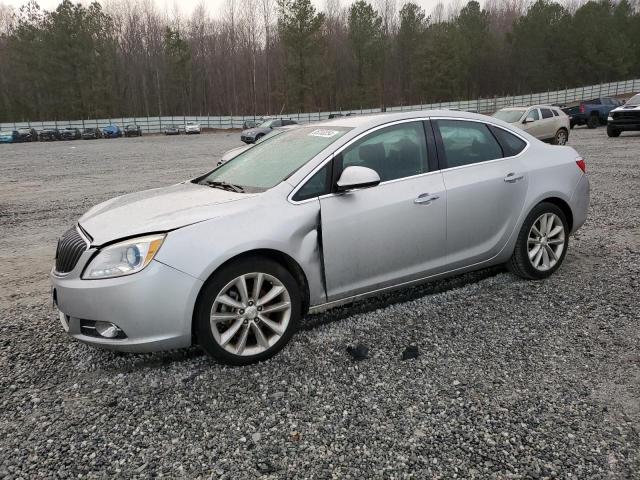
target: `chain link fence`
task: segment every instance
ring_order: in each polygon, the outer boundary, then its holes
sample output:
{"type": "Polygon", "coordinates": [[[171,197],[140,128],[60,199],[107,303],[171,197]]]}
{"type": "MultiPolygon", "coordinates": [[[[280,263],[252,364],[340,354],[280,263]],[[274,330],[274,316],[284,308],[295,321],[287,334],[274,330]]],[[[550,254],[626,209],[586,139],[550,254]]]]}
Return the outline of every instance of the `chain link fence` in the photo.
{"type": "MultiPolygon", "coordinates": [[[[640,91],[640,78],[626,81],[607,83],[577,88],[514,96],[498,97],[459,101],[414,105],[387,107],[385,111],[390,112],[438,109],[448,109],[470,111],[481,113],[492,113],[498,109],[510,106],[523,106],[535,104],[568,104],[594,98],[632,94],[640,91]]],[[[241,129],[246,120],[254,120],[255,116],[165,116],[161,117],[124,117],[86,120],[0,123],[0,130],[14,130],[20,128],[34,128],[38,130],[50,128],[103,128],[114,123],[122,127],[131,124],[139,125],[144,133],[161,133],[168,127],[175,125],[183,127],[187,122],[195,122],[205,129],[241,129]]],[[[306,123],[328,119],[333,112],[282,114],[277,117],[290,118],[302,123],[306,123]]],[[[349,113],[358,114],[381,113],[381,108],[375,109],[358,109],[341,111],[344,114],[349,113]]]]}

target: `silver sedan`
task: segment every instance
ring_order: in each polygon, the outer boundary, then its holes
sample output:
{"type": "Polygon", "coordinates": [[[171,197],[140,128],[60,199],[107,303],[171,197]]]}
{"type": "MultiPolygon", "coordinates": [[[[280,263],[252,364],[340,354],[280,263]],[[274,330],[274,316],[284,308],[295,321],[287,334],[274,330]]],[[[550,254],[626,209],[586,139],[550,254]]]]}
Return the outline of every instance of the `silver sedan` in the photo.
{"type": "Polygon", "coordinates": [[[533,280],[545,279],[560,267],[567,252],[569,236],[585,223],[589,202],[589,187],[584,160],[569,146],[550,146],[500,120],[476,114],[447,111],[426,111],[344,118],[282,132],[241,153],[203,176],[171,186],[118,197],[90,209],[59,241],[51,281],[61,323],[72,337],[95,346],[127,351],[148,351],[185,347],[195,343],[218,360],[232,364],[247,364],[269,358],[286,345],[306,312],[324,309],[385,291],[503,263],[516,275],[533,280]]]}

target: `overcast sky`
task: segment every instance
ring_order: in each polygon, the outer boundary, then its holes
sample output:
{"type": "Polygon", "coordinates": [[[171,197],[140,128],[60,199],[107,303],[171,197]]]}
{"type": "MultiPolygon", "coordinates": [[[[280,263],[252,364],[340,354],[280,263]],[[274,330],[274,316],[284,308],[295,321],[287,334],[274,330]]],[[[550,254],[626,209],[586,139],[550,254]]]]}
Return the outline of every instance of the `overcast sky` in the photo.
{"type": "MultiPolygon", "coordinates": [[[[175,6],[186,15],[189,15],[198,4],[202,2],[206,5],[212,15],[216,16],[227,0],[152,0],[160,7],[172,11],[175,6]]],[[[467,3],[460,0],[411,0],[419,4],[425,9],[428,15],[435,5],[440,1],[446,5],[454,3],[467,3]]],[[[60,2],[60,0],[37,0],[38,4],[43,8],[49,10],[54,9],[60,2]]],[[[0,4],[3,3],[18,8],[27,2],[27,0],[0,0],[0,4]]],[[[312,0],[318,9],[322,9],[326,0],[312,0]]],[[[345,6],[353,2],[350,0],[341,0],[341,4],[345,6]]],[[[92,2],[85,0],[81,0],[80,3],[87,4],[92,2]]],[[[396,0],[397,5],[404,3],[404,0],[396,0]]],[[[368,0],[375,5],[376,0],[368,0]]],[[[240,4],[243,0],[235,0],[240,4]]]]}

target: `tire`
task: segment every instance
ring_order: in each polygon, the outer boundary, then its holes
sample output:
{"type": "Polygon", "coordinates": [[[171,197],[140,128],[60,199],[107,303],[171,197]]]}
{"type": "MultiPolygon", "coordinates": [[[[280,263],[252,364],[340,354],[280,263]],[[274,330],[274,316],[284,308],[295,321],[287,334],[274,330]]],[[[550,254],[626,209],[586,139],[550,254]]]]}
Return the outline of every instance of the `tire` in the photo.
{"type": "Polygon", "coordinates": [[[543,202],[534,207],[525,220],[520,230],[512,256],[507,263],[507,267],[512,273],[525,279],[538,280],[547,278],[555,272],[562,264],[568,248],[569,232],[568,224],[565,216],[561,209],[554,204],[543,202]],[[544,225],[548,224],[548,218],[554,218],[550,229],[544,229],[544,225]],[[561,232],[548,237],[548,233],[554,232],[560,225],[562,228],[561,232]],[[533,228],[534,224],[539,233],[546,235],[538,236],[533,228]],[[536,243],[543,238],[544,244],[536,243]],[[547,219],[543,225],[543,218],[547,219]],[[530,260],[530,253],[534,254],[530,260]],[[551,255],[551,250],[556,258],[551,255]],[[537,267],[533,264],[538,262],[537,267]]]}
{"type": "Polygon", "coordinates": [[[208,354],[219,362],[232,365],[247,365],[268,359],[278,353],[288,342],[296,330],[302,314],[302,298],[300,286],[289,271],[277,262],[263,257],[247,257],[224,266],[207,281],[200,293],[194,313],[194,329],[199,346],[208,354]],[[258,295],[253,292],[257,282],[261,285],[258,295]],[[240,284],[244,284],[246,295],[241,294],[240,284]],[[278,294],[269,300],[269,295],[278,290],[278,294]],[[214,324],[211,319],[216,315],[220,318],[214,324]],[[276,308],[270,312],[265,311],[270,308],[276,308]]]}
{"type": "Polygon", "coordinates": [[[255,143],[261,139],[263,136],[264,138],[264,134],[258,134],[255,138],[253,143],[255,143]]]}
{"type": "Polygon", "coordinates": [[[597,128],[600,124],[599,116],[595,114],[591,114],[593,115],[590,115],[588,120],[587,122],[587,126],[589,129],[593,129],[597,128]]]}
{"type": "Polygon", "coordinates": [[[608,137],[619,137],[621,133],[621,130],[614,128],[610,126],[607,126],[607,133],[608,137]]]}
{"type": "Polygon", "coordinates": [[[566,128],[560,128],[556,133],[552,141],[553,145],[565,145],[568,141],[569,134],[566,128]]]}

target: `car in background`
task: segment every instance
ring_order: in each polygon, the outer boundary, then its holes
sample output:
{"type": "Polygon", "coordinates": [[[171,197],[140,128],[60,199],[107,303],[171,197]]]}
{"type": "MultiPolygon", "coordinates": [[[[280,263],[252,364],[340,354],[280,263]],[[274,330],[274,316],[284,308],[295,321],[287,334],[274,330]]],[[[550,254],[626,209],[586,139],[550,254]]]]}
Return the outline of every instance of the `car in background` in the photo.
{"type": "Polygon", "coordinates": [[[347,113],[339,112],[335,112],[337,113],[330,113],[328,117],[328,119],[331,119],[338,118],[346,116],[351,116],[355,114],[351,112],[347,113]]]}
{"type": "Polygon", "coordinates": [[[243,125],[243,130],[245,130],[257,127],[259,125],[264,122],[264,118],[261,117],[256,119],[250,120],[244,120],[243,125]]]}
{"type": "Polygon", "coordinates": [[[74,339],[102,348],[132,352],[181,348],[196,344],[220,362],[245,366],[272,357],[287,344],[305,315],[388,291],[503,264],[519,277],[532,280],[547,279],[563,265],[571,237],[585,222],[589,207],[589,182],[584,161],[572,147],[553,147],[498,119],[464,112],[416,111],[338,119],[291,129],[252,146],[228,162],[187,182],[121,196],[90,209],[59,239],[55,263],[51,271],[52,296],[62,328],[74,339]]]}
{"type": "Polygon", "coordinates": [[[175,125],[170,125],[165,128],[164,133],[166,135],[178,135],[180,134],[180,130],[179,126],[175,125]]]}
{"type": "Polygon", "coordinates": [[[80,137],[84,140],[95,139],[103,138],[103,134],[99,128],[95,127],[96,128],[85,128],[82,132],[82,136],[80,137]]]}
{"type": "Polygon", "coordinates": [[[528,107],[510,107],[499,110],[492,115],[497,118],[521,129],[540,140],[552,143],[556,145],[564,145],[568,142],[570,126],[569,123],[569,118],[560,108],[556,107],[541,105],[536,105],[528,107]]]}
{"type": "Polygon", "coordinates": [[[270,138],[290,129],[298,127],[298,125],[291,125],[293,126],[281,127],[273,130],[269,133],[259,139],[259,140],[252,144],[246,144],[232,149],[225,152],[221,158],[216,165],[221,165],[226,162],[236,157],[241,153],[254,146],[270,138]]]}
{"type": "Polygon", "coordinates": [[[38,134],[39,141],[51,141],[60,140],[61,138],[60,130],[53,128],[42,129],[38,134]]]}
{"type": "Polygon", "coordinates": [[[623,105],[611,110],[608,116],[607,123],[607,135],[610,137],[617,137],[624,131],[640,131],[640,94],[636,94],[623,105]]]}
{"type": "Polygon", "coordinates": [[[200,134],[201,132],[201,127],[198,123],[194,122],[187,122],[184,127],[185,134],[189,135],[190,134],[200,134]]]}
{"type": "Polygon", "coordinates": [[[122,137],[122,131],[119,126],[115,125],[108,125],[102,129],[103,137],[106,138],[117,138],[122,137]]]}
{"type": "Polygon", "coordinates": [[[140,126],[136,124],[130,124],[125,127],[124,132],[125,137],[131,137],[138,136],[138,137],[142,136],[142,131],[140,126]]]}
{"type": "Polygon", "coordinates": [[[18,136],[17,142],[33,142],[38,141],[38,135],[37,131],[33,128],[28,128],[17,128],[18,136]]]}
{"type": "Polygon", "coordinates": [[[623,102],[615,98],[607,97],[581,101],[579,105],[568,107],[561,109],[569,116],[570,122],[570,128],[574,128],[577,125],[585,125],[592,130],[600,125],[606,125],[609,112],[614,109],[620,106],[623,102]]]}
{"type": "Polygon", "coordinates": [[[82,133],[79,128],[67,127],[60,130],[60,139],[63,140],[77,140],[82,138],[82,133]]]}
{"type": "Polygon", "coordinates": [[[0,131],[0,143],[16,143],[19,135],[17,130],[3,130],[5,131],[0,131]]]}
{"type": "Polygon", "coordinates": [[[289,119],[268,119],[255,128],[245,130],[241,132],[241,141],[248,144],[254,143],[267,134],[271,132],[272,129],[286,126],[297,125],[296,121],[289,119]]]}

